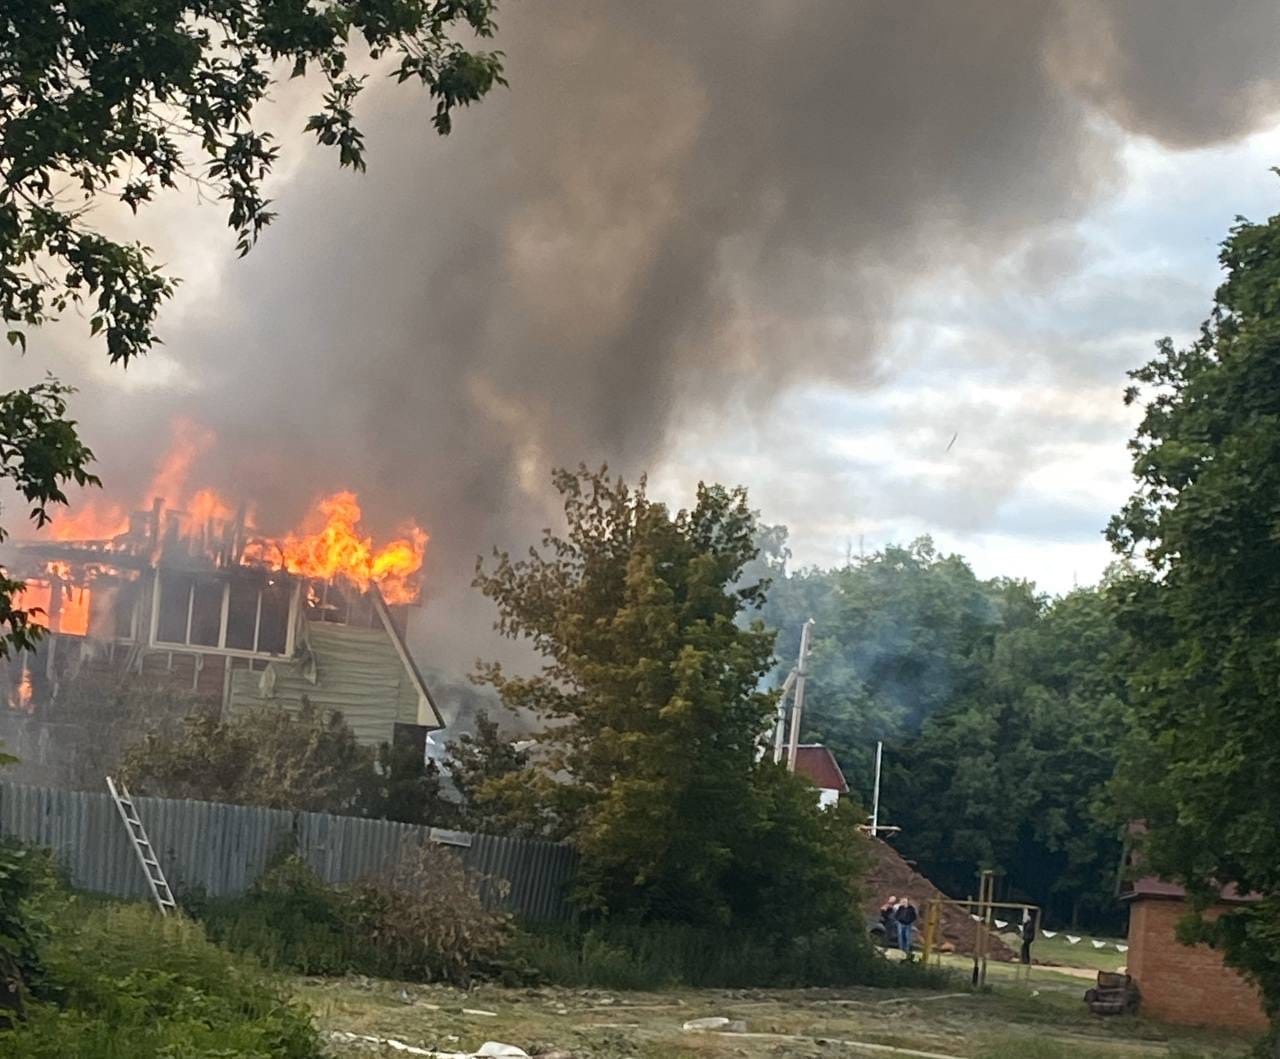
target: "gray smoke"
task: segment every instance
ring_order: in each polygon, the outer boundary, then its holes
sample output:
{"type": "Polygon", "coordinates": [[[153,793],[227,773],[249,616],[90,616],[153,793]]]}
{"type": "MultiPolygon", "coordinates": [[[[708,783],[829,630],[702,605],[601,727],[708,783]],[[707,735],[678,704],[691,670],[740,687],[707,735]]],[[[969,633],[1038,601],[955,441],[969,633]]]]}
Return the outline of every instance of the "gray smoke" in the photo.
{"type": "Polygon", "coordinates": [[[112,394],[95,386],[79,409],[114,486],[141,488],[175,411],[206,421],[221,438],[201,469],[204,479],[255,499],[265,522],[289,523],[319,491],[356,487],[379,528],[411,515],[433,532],[420,651],[428,663],[464,666],[492,645],[476,638],[489,613],[466,589],[476,552],[530,542],[550,519],[546,482],[551,465],[584,461],[635,473],[660,458],[675,416],[712,415],[728,399],[765,403],[793,379],[871,386],[888,368],[876,356],[900,298],[939,268],[973,270],[1062,229],[1112,187],[1121,129],[1184,148],[1239,137],[1277,112],[1280,21],[1275,2],[972,0],[865,0],[528,0],[508,3],[500,19],[511,87],[463,116],[447,142],[430,133],[426,102],[412,90],[378,82],[361,105],[370,148],[369,173],[357,179],[316,152],[278,194],[281,218],[246,261],[226,264],[221,282],[165,330],[169,349],[199,385],[181,393],[112,394]]]}

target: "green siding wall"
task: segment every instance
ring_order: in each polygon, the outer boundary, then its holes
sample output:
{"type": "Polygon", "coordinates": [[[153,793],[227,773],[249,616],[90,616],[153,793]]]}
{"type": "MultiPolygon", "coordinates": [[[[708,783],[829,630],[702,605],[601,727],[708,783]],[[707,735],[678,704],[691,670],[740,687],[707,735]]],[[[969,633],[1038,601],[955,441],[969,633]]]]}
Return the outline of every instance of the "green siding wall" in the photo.
{"type": "Polygon", "coordinates": [[[317,707],[340,710],[360,741],[371,744],[391,740],[394,722],[418,723],[418,695],[390,637],[383,629],[356,628],[328,623],[305,623],[305,638],[315,668],[302,656],[296,659],[269,663],[274,670],[274,686],[269,695],[263,695],[264,673],[238,668],[232,673],[229,708],[233,711],[265,705],[294,710],[300,706],[304,695],[317,707]]]}

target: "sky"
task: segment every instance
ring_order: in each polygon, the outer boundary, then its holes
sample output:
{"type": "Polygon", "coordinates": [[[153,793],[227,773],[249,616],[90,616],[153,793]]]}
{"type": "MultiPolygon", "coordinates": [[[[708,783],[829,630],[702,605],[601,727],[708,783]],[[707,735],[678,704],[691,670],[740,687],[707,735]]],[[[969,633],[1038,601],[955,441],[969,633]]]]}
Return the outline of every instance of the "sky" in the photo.
{"type": "Polygon", "coordinates": [[[48,369],[81,388],[74,407],[110,492],[144,504],[146,484],[175,429],[210,432],[192,473],[253,505],[266,532],[287,531],[318,495],[353,488],[381,537],[412,518],[428,529],[427,598],[414,637],[422,661],[462,669],[493,652],[490,609],[469,587],[477,553],[528,546],[555,517],[552,466],[607,463],[676,505],[689,503],[699,479],[746,486],[765,520],[789,526],[795,564],[828,564],[923,534],[968,558],[980,574],[1027,577],[1054,594],[1097,580],[1110,558],[1100,532],[1129,491],[1127,449],[1138,412],[1121,404],[1126,377],[1166,334],[1185,340],[1210,309],[1219,243],[1237,215],[1265,219],[1280,197],[1280,11],[1271,0],[931,0],[889,5],[869,0],[544,0],[500,6],[498,46],[506,52],[510,86],[459,116],[448,140],[432,134],[426,98],[373,73],[356,113],[368,138],[368,173],[351,174],[299,132],[322,87],[302,80],[281,85],[259,119],[278,134],[283,154],[268,189],[280,215],[248,258],[239,260],[219,207],[180,190],[133,218],[102,205],[102,228],[144,239],[184,282],[159,323],[165,345],[126,373],[108,365],[76,318],[32,336],[28,356],[0,361],[0,384],[33,382],[48,369]]]}
{"type": "Polygon", "coordinates": [[[1096,582],[1114,556],[1102,531],[1131,491],[1129,441],[1142,411],[1123,404],[1126,372],[1148,360],[1162,335],[1183,343],[1195,337],[1219,282],[1218,245],[1238,215],[1259,221],[1279,211],[1280,178],[1269,170],[1280,157],[1280,125],[1271,124],[1234,143],[1196,150],[1171,150],[1145,137],[1123,136],[1115,187],[1082,216],[996,263],[999,289],[958,269],[925,283],[900,311],[880,357],[882,368],[874,383],[859,387],[798,383],[764,414],[742,407],[712,422],[682,422],[655,478],[663,493],[677,499],[697,478],[748,483],[765,520],[788,525],[794,565],[836,566],[850,556],[927,534],[944,550],[962,553],[981,576],[1023,576],[1054,595],[1096,582]]]}

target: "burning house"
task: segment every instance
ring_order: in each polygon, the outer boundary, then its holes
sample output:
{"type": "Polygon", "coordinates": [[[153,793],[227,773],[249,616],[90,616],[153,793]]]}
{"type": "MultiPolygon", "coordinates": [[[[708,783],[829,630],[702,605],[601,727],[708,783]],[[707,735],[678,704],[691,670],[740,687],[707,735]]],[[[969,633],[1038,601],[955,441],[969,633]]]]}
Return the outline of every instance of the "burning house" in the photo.
{"type": "Polygon", "coordinates": [[[30,542],[9,547],[3,560],[11,576],[27,582],[18,606],[40,609],[48,633],[37,650],[0,661],[0,704],[38,716],[45,705],[57,701],[60,687],[86,670],[163,677],[232,712],[262,706],[296,710],[306,699],[317,707],[340,710],[362,743],[376,743],[410,736],[419,742],[443,722],[404,640],[410,612],[419,599],[418,578],[427,536],[419,528],[379,549],[359,532],[360,510],[354,494],[338,493],[319,503],[306,531],[274,539],[257,535],[243,506],[235,511],[211,493],[201,491],[180,511],[156,499],[149,510],[133,513],[111,535],[30,542]]]}

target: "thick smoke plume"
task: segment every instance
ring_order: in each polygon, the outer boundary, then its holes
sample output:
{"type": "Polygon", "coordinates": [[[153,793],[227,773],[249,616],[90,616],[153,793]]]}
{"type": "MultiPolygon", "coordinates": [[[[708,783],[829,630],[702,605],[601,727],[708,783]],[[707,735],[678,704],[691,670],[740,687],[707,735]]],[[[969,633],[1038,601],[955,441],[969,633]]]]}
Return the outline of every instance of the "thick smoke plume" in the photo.
{"type": "MultiPolygon", "coordinates": [[[[113,488],[141,488],[176,412],[207,422],[220,438],[201,468],[213,485],[251,495],[263,518],[287,525],[321,491],[356,488],[377,526],[411,515],[430,529],[428,605],[419,646],[425,661],[463,666],[490,648],[485,607],[466,590],[475,554],[495,544],[522,547],[547,521],[548,468],[581,460],[634,472],[660,458],[675,416],[712,415],[727,399],[766,402],[793,379],[871,386],[890,367],[876,357],[900,298],[934,270],[982,265],[1069,224],[1113,185],[1117,145],[1126,131],[1182,148],[1238,137],[1273,115],[1280,100],[1280,15],[1274,2],[976,0],[885,3],[880,0],[527,0],[507,4],[500,19],[511,87],[463,116],[447,142],[430,133],[428,108],[414,92],[379,82],[361,110],[370,145],[369,173],[355,178],[314,152],[274,189],[282,217],[246,261],[235,262],[225,233],[207,272],[188,277],[183,307],[163,328],[183,384],[137,393],[90,382],[79,411],[113,488]]],[[[191,251],[172,226],[156,244],[191,251]]]]}

